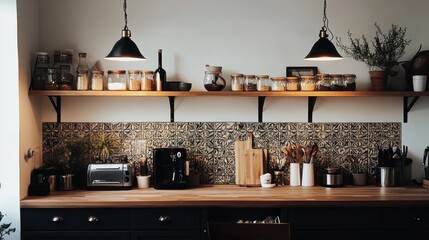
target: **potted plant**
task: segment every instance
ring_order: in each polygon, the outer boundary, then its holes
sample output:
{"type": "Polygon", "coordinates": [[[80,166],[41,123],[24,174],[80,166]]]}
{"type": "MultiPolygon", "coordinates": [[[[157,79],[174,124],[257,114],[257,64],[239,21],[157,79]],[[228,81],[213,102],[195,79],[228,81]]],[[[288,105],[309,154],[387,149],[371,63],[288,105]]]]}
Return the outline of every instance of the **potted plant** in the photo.
{"type": "MultiPolygon", "coordinates": [[[[12,223],[2,223],[4,224],[0,224],[0,240],[4,240],[6,238],[3,236],[7,235],[11,235],[10,234],[16,231],[16,229],[14,228],[10,228],[10,227],[12,223]]],[[[0,210],[0,223],[5,215],[2,214],[0,210]]]]}
{"type": "Polygon", "coordinates": [[[350,155],[346,157],[346,159],[349,163],[349,170],[351,178],[353,185],[357,185],[361,186],[362,185],[366,185],[367,181],[367,174],[364,169],[365,169],[364,166],[361,166],[355,157],[350,155]]]}
{"type": "Polygon", "coordinates": [[[387,33],[383,33],[381,29],[377,23],[375,23],[376,31],[373,40],[369,41],[367,37],[363,35],[359,38],[354,38],[349,29],[348,34],[348,40],[350,41],[350,45],[343,44],[340,38],[337,37],[337,46],[341,48],[345,53],[347,55],[358,61],[365,63],[370,69],[369,73],[371,78],[372,90],[379,91],[386,90],[386,86],[388,75],[394,75],[392,68],[398,64],[398,60],[405,54],[405,48],[410,44],[411,40],[406,39],[406,28],[399,27],[398,25],[393,24],[387,33]]]}
{"type": "Polygon", "coordinates": [[[101,135],[96,139],[94,144],[97,150],[99,155],[99,159],[103,162],[107,162],[105,161],[108,160],[111,154],[115,151],[117,147],[113,139],[105,134],[104,133],[101,135]]]}
{"type": "Polygon", "coordinates": [[[148,163],[146,159],[142,159],[139,163],[139,165],[140,167],[136,177],[137,179],[137,187],[140,188],[149,188],[150,186],[150,179],[151,175],[149,175],[149,170],[148,163]]]}

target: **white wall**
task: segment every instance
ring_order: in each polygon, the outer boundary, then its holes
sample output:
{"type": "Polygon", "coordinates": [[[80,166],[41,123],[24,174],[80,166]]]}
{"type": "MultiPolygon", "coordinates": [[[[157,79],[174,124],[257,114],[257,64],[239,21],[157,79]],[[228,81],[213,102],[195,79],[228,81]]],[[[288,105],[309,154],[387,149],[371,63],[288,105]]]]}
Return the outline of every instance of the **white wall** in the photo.
{"type": "MultiPolygon", "coordinates": [[[[178,80],[192,82],[194,90],[203,90],[204,64],[223,66],[223,75],[227,78],[232,71],[247,74],[268,74],[272,76],[285,75],[285,66],[318,66],[322,73],[357,73],[359,89],[369,89],[369,79],[366,66],[351,59],[330,63],[307,62],[303,59],[317,39],[322,23],[323,0],[269,0],[259,1],[237,0],[138,0],[128,0],[128,19],[132,37],[148,61],[141,63],[124,63],[110,62],[103,59],[120,36],[123,23],[122,0],[41,0],[40,30],[41,50],[52,51],[56,49],[71,48],[77,51],[86,51],[91,61],[100,60],[105,69],[155,69],[157,64],[157,49],[162,47],[164,64],[169,80],[178,80]]],[[[393,23],[408,28],[407,35],[412,41],[403,60],[411,59],[421,43],[424,49],[429,49],[429,32],[425,31],[429,16],[426,12],[429,7],[429,1],[415,0],[328,0],[328,14],[331,29],[336,36],[344,38],[349,29],[357,36],[362,34],[373,35],[375,21],[385,30],[393,23]]],[[[63,121],[169,121],[168,98],[83,98],[63,98],[63,121]]],[[[402,98],[318,98],[314,113],[314,122],[402,122],[402,98]]],[[[257,98],[211,98],[178,98],[176,106],[176,121],[257,121],[257,98]]],[[[427,137],[429,130],[423,122],[429,115],[428,98],[421,98],[411,113],[408,123],[403,125],[403,144],[410,145],[410,156],[420,161],[424,146],[429,144],[427,137]]],[[[263,121],[307,122],[307,98],[267,98],[263,121]]],[[[47,98],[41,98],[43,109],[42,121],[55,121],[55,113],[47,98]]],[[[415,174],[419,179],[423,173],[419,164],[415,163],[415,174]]]]}
{"type": "Polygon", "coordinates": [[[12,234],[12,236],[6,236],[6,239],[19,239],[19,229],[20,225],[19,220],[19,163],[18,159],[19,143],[19,105],[18,82],[18,60],[17,29],[17,21],[16,0],[2,0],[0,3],[0,21],[2,24],[2,30],[3,36],[0,40],[0,46],[4,46],[0,58],[0,70],[2,77],[2,86],[0,89],[0,107],[2,114],[0,128],[1,135],[0,146],[0,211],[7,215],[0,224],[13,222],[11,227],[17,228],[17,232],[12,234]]]}

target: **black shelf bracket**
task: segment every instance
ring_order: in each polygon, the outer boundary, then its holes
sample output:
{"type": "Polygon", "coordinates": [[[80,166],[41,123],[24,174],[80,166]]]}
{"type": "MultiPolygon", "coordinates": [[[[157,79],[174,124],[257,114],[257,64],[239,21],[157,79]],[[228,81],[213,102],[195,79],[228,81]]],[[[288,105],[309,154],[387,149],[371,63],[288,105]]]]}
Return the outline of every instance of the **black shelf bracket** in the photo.
{"type": "Polygon", "coordinates": [[[53,107],[57,114],[57,122],[60,123],[61,121],[61,97],[59,96],[48,96],[51,103],[53,107]]]}
{"type": "Polygon", "coordinates": [[[408,122],[408,114],[409,112],[420,97],[421,96],[417,96],[413,97],[412,98],[411,102],[409,102],[408,98],[411,98],[406,96],[403,99],[403,122],[406,123],[408,122]]]}
{"type": "Polygon", "coordinates": [[[169,100],[170,110],[170,122],[172,122],[173,124],[174,120],[174,112],[175,100],[175,96],[168,96],[169,100]]]}
{"type": "Polygon", "coordinates": [[[265,100],[266,97],[264,96],[259,96],[258,99],[258,121],[260,124],[263,120],[263,111],[265,100]]]}
{"type": "Polygon", "coordinates": [[[318,97],[310,96],[308,98],[308,123],[312,123],[313,119],[313,112],[314,108],[317,98],[318,97]]]}

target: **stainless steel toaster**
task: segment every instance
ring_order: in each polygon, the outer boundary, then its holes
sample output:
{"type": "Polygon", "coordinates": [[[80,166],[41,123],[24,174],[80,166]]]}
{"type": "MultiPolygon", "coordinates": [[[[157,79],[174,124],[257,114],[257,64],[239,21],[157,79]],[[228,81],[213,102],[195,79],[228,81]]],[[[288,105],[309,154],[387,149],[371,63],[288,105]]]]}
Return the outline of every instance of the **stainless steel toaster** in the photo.
{"type": "Polygon", "coordinates": [[[133,184],[134,175],[134,171],[130,163],[116,163],[114,164],[89,164],[87,171],[87,189],[92,190],[128,190],[132,188],[133,184]]]}

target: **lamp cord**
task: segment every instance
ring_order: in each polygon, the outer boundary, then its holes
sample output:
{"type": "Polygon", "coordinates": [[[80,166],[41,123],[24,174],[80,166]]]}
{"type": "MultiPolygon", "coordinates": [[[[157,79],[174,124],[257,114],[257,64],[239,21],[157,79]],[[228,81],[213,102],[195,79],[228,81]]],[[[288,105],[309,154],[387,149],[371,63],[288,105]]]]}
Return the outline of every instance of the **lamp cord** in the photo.
{"type": "Polygon", "coordinates": [[[326,13],[327,5],[326,0],[324,0],[324,7],[323,18],[323,22],[324,26],[322,28],[323,30],[328,31],[331,37],[330,39],[332,42],[333,36],[333,34],[329,27],[329,20],[326,13]]]}
{"type": "Polygon", "coordinates": [[[127,4],[126,0],[124,0],[123,6],[124,14],[124,19],[125,23],[124,30],[128,30],[128,26],[127,25],[128,21],[126,9],[127,9],[127,4]]]}

